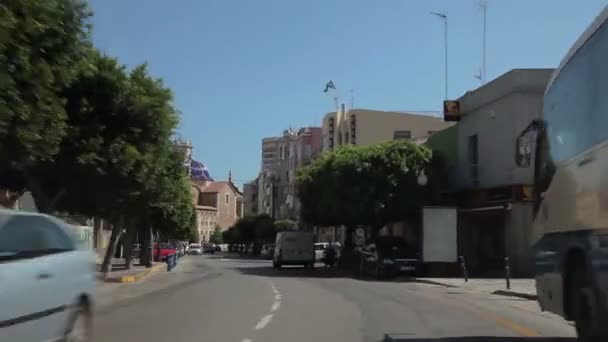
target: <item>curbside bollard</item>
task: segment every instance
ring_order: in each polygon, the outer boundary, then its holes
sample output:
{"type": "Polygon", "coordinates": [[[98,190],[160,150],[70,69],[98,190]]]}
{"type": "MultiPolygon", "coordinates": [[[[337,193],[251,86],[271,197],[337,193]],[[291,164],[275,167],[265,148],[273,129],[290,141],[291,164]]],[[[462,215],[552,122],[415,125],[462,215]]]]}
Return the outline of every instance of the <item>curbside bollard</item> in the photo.
{"type": "Polygon", "coordinates": [[[169,272],[176,266],[177,262],[177,257],[175,253],[173,254],[166,256],[167,270],[169,272]]]}
{"type": "Polygon", "coordinates": [[[460,256],[459,259],[460,259],[460,263],[463,273],[463,275],[465,282],[468,282],[468,273],[466,265],[465,257],[464,256],[460,256]]]}
{"type": "Polygon", "coordinates": [[[510,266],[509,257],[506,257],[504,258],[505,262],[505,272],[506,286],[507,290],[509,290],[511,289],[510,278],[511,277],[510,270],[510,266]]]}

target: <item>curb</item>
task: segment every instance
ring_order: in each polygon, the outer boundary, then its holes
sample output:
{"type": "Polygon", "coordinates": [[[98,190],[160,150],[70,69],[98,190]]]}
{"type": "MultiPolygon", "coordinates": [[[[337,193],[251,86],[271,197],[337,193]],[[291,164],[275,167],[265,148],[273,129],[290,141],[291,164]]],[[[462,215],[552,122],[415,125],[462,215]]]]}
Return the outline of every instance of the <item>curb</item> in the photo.
{"type": "Polygon", "coordinates": [[[536,301],[538,297],[537,295],[522,293],[510,291],[502,290],[498,290],[491,293],[497,295],[512,297],[520,298],[529,300],[533,301],[536,301]]]}
{"type": "Polygon", "coordinates": [[[138,273],[131,276],[109,277],[105,278],[103,282],[114,283],[132,283],[137,282],[152,274],[157,272],[166,267],[166,264],[157,264],[148,269],[142,271],[138,273]]]}

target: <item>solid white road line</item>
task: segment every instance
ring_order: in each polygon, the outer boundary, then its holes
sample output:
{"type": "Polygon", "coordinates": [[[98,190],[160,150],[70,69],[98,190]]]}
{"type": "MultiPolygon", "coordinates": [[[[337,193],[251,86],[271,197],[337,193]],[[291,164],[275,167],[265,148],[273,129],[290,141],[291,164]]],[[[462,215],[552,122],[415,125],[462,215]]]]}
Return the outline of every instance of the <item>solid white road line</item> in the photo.
{"type": "Polygon", "coordinates": [[[255,327],[254,329],[257,330],[261,330],[269,324],[273,317],[273,314],[269,314],[262,317],[262,318],[255,327]]]}
{"type": "Polygon", "coordinates": [[[281,302],[279,301],[275,301],[272,306],[271,308],[271,312],[274,312],[278,310],[280,306],[281,302]]]}
{"type": "Polygon", "coordinates": [[[251,342],[254,340],[248,339],[243,339],[242,342],[251,342]]]}

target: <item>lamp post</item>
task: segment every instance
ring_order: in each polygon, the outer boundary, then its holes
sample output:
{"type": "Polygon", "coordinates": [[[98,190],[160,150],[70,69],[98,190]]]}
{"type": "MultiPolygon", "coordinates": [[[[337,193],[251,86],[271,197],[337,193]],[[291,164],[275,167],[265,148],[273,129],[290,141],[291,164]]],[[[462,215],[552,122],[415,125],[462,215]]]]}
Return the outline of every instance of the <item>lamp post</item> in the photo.
{"type": "Polygon", "coordinates": [[[447,101],[448,97],[448,17],[446,13],[431,12],[431,14],[436,16],[438,17],[443,21],[444,25],[444,58],[445,76],[444,74],[445,80],[445,98],[447,101]]]}

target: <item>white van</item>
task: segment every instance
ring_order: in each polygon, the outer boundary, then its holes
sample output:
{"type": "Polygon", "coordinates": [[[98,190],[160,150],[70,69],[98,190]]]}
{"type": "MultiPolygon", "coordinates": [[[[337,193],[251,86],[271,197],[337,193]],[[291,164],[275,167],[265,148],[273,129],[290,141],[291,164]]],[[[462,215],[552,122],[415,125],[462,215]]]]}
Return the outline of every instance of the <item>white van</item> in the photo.
{"type": "Polygon", "coordinates": [[[276,243],[273,256],[273,265],[275,268],[279,268],[284,265],[304,265],[302,266],[313,268],[315,261],[314,238],[313,234],[310,232],[298,231],[288,231],[286,232],[281,232],[277,234],[276,243]]]}

